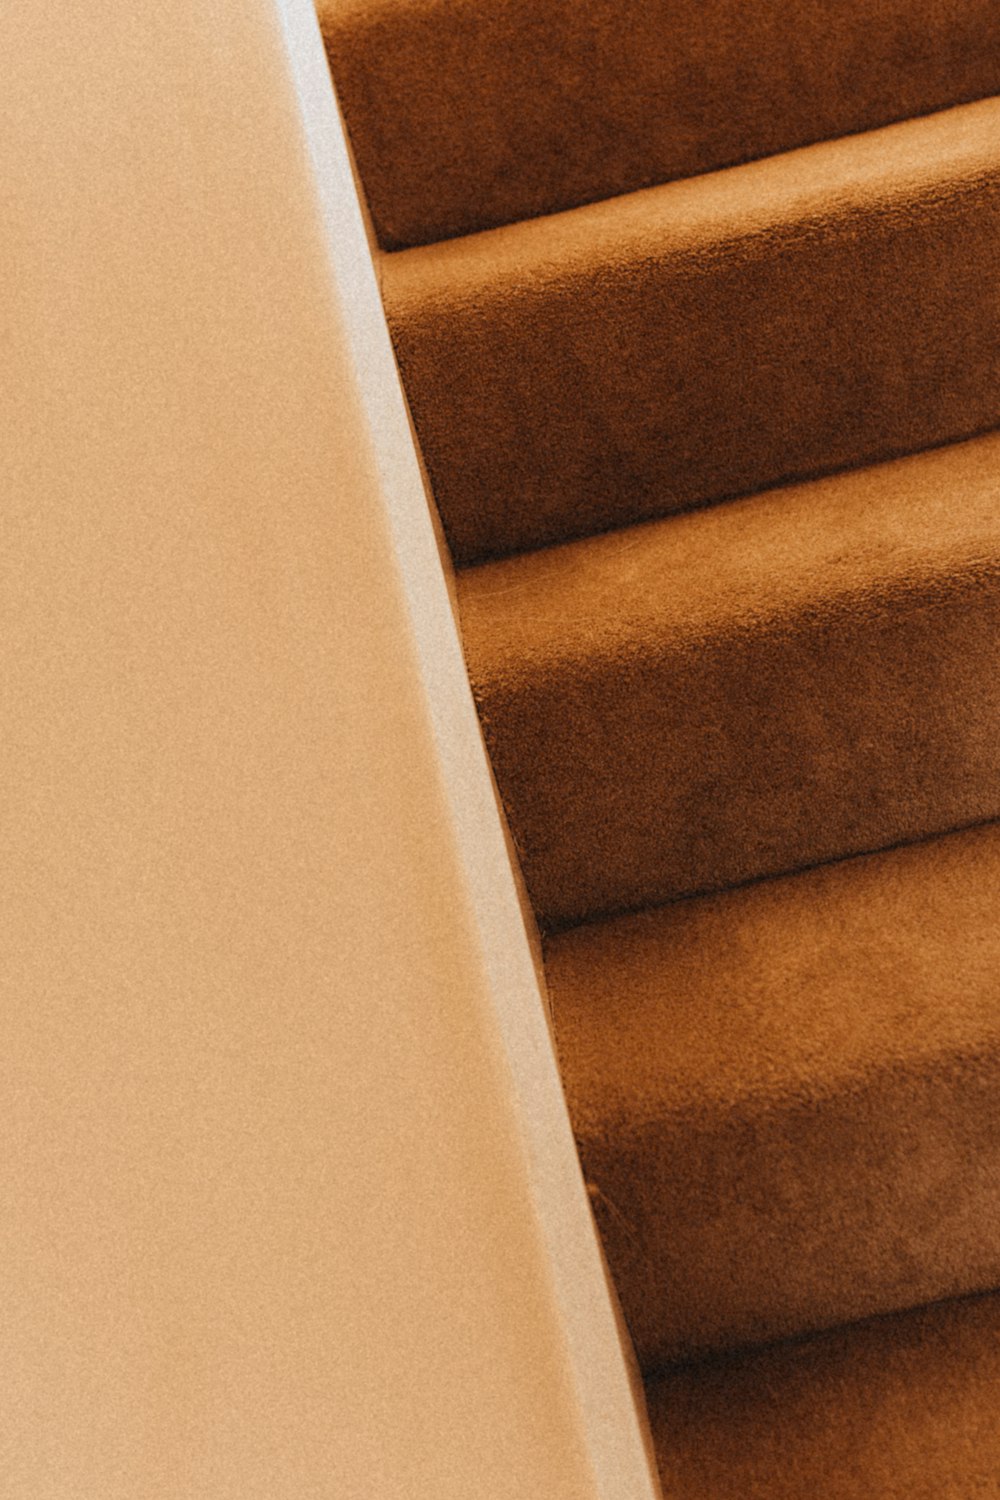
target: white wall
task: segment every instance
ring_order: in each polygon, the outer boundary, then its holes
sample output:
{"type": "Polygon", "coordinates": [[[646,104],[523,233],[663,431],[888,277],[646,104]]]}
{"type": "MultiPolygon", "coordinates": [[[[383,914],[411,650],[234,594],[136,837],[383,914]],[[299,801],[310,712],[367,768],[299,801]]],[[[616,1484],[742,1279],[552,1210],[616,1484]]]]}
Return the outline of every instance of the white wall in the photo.
{"type": "Polygon", "coordinates": [[[4,489],[0,522],[0,1123],[0,1494],[21,1500],[244,1500],[326,1496],[452,1500],[641,1500],[655,1492],[557,1084],[527,940],[496,816],[309,0],[37,0],[0,9],[4,489]]]}

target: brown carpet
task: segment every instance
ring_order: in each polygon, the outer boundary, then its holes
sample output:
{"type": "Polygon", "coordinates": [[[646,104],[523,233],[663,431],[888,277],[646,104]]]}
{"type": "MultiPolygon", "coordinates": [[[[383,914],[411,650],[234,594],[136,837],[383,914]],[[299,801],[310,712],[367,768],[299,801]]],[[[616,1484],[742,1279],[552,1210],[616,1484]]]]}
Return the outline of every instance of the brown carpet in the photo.
{"type": "Polygon", "coordinates": [[[549,942],[546,965],[567,1099],[610,1262],[641,1362],[648,1369],[704,1350],[765,1340],[1000,1283],[1000,824],[578,929],[549,942]]]}
{"type": "Polygon", "coordinates": [[[413,414],[449,542],[460,564],[626,524],[803,476],[895,455],[968,435],[1000,422],[1000,99],[486,234],[388,257],[383,274],[386,305],[413,414]]]}
{"type": "Polygon", "coordinates": [[[1000,91],[1000,33],[994,0],[879,0],[695,0],[435,0],[321,0],[318,7],[331,62],[381,242],[390,248],[436,240],[569,207],[827,138],[858,132],[1000,91]]]}
{"type": "Polygon", "coordinates": [[[1000,815],[1000,434],[896,462],[468,570],[460,576],[459,592],[470,675],[530,893],[543,925],[554,926],[728,885],[1000,815]]]}
{"type": "Polygon", "coordinates": [[[1000,1500],[1000,1295],[1000,1248],[1000,96],[1000,16],[994,0],[766,0],[640,0],[319,0],[324,37],[378,233],[385,307],[436,504],[454,557],[470,678],[525,881],[543,930],[554,1027],[583,1172],[642,1367],[666,1493],[676,1500],[1000,1500]]]}
{"type": "Polygon", "coordinates": [[[798,1343],[687,1368],[651,1384],[648,1402],[668,1500],[995,1500],[1000,1493],[1000,1296],[951,1302],[854,1326],[798,1343]]]}

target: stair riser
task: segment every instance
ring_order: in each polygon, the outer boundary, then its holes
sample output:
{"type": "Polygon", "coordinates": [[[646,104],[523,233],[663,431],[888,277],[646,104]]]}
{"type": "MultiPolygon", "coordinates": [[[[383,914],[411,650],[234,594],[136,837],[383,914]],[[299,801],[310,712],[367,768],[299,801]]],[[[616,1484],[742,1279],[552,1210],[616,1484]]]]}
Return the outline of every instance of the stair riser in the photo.
{"type": "Polygon", "coordinates": [[[974,572],[906,593],[837,599],[823,614],[733,622],[732,634],[707,640],[646,641],[637,655],[559,662],[544,673],[481,677],[474,655],[469,664],[500,788],[536,910],[549,928],[736,884],[1000,816],[1000,574],[974,572]]]}
{"type": "Polygon", "coordinates": [[[710,897],[577,929],[548,942],[547,972],[568,1103],[612,1271],[646,1369],[718,1348],[765,1341],[1000,1283],[1000,933],[996,920],[1000,873],[1000,824],[710,897]]]}
{"type": "Polygon", "coordinates": [[[784,0],[749,6],[742,0],[653,0],[629,7],[625,25],[619,0],[508,0],[498,3],[321,0],[319,8],[332,66],[382,244],[392,246],[422,243],[579,204],[827,138],[871,128],[1000,91],[1000,47],[993,0],[955,0],[946,7],[882,0],[875,19],[868,0],[843,0],[835,6],[784,0]]]}
{"type": "Polygon", "coordinates": [[[859,1079],[834,1100],[748,1101],[712,1118],[710,1110],[658,1126],[632,1142],[622,1138],[610,1156],[581,1139],[584,1173],[602,1187],[594,1209],[641,1363],[649,1369],[714,1350],[771,1340],[1000,1284],[1000,1052],[988,1057],[941,1058],[925,1075],[859,1079]]]}
{"type": "Polygon", "coordinates": [[[409,252],[386,263],[384,290],[396,350],[446,534],[459,565],[604,530],[801,477],[888,457],[966,436],[1000,423],[1000,170],[996,177],[947,183],[918,202],[859,203],[851,211],[754,227],[744,238],[710,221],[687,236],[660,219],[591,260],[508,264],[482,244],[409,252]]]}

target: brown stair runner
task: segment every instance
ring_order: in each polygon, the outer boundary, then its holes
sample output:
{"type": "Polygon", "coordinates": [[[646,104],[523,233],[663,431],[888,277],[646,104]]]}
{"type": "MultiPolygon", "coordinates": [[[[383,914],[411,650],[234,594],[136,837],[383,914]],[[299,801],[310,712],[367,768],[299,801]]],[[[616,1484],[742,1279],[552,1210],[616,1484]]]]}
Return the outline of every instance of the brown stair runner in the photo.
{"type": "Polygon", "coordinates": [[[386,310],[436,503],[453,553],[470,676],[517,851],[543,932],[555,1034],[583,1170],[642,1368],[666,1495],[681,1500],[965,1500],[1000,1495],[1000,1022],[1000,55],[1000,15],[993,1],[680,0],[320,0],[321,25],[375,223],[386,310]]]}

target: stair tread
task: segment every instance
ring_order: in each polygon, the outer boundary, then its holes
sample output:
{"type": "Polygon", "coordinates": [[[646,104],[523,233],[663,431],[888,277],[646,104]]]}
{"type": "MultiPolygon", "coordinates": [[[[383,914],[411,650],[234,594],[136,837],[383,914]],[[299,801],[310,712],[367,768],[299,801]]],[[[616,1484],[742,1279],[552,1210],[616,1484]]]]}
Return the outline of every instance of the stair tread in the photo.
{"type": "Polygon", "coordinates": [[[507,671],[522,660],[528,670],[551,671],[556,663],[614,657],[658,640],[688,635],[695,641],[735,620],[765,619],[793,609],[833,607],[840,596],[898,587],[924,587],[938,574],[1000,562],[1000,435],[999,431],[886,462],[746,496],[720,507],[700,509],[467,569],[458,577],[465,635],[482,676],[507,671]]]}
{"type": "Polygon", "coordinates": [[[683,4],[646,3],[630,7],[625,26],[618,1],[510,0],[491,5],[437,0],[321,0],[318,8],[336,80],[382,243],[421,243],[589,201],[939,109],[1000,91],[1000,39],[991,0],[957,0],[945,7],[906,0],[883,0],[875,27],[865,0],[843,0],[836,8],[782,0],[751,8],[737,0],[690,0],[683,4]]]}
{"type": "Polygon", "coordinates": [[[940,449],[467,570],[459,575],[459,603],[470,676],[528,887],[543,924],[555,926],[757,878],[1000,814],[1000,432],[940,449]]]}
{"type": "Polygon", "coordinates": [[[654,1443],[666,1493],[674,1500],[890,1500],[985,1500],[1000,1493],[1000,1295],[945,1302],[839,1329],[801,1342],[721,1358],[670,1373],[650,1383],[647,1392],[654,1443]]]}
{"type": "Polygon", "coordinates": [[[626,524],[790,479],[882,458],[970,435],[1000,421],[1000,98],[520,224],[383,258],[383,291],[396,350],[445,532],[460,565],[626,524]]]}
{"type": "Polygon", "coordinates": [[[645,1368],[714,1348],[759,1342],[1000,1284],[1000,826],[995,823],[703,898],[577,928],[548,941],[546,971],[568,1105],[612,1269],[645,1368]]]}

